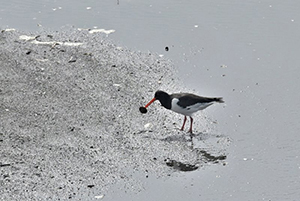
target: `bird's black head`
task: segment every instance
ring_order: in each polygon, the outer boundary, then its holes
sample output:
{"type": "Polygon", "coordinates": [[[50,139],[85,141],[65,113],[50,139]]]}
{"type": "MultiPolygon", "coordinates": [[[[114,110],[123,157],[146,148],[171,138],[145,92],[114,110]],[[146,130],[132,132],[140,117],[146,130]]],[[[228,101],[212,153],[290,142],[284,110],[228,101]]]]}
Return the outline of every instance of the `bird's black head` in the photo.
{"type": "Polygon", "coordinates": [[[155,92],[155,96],[154,94],[155,99],[159,100],[164,99],[170,96],[169,95],[169,94],[163,91],[158,90],[158,91],[155,92]]]}
{"type": "Polygon", "coordinates": [[[167,109],[171,109],[171,98],[169,94],[163,91],[159,91],[161,90],[157,91],[156,90],[155,96],[154,96],[156,100],[159,100],[162,105],[163,106],[167,109]]]}

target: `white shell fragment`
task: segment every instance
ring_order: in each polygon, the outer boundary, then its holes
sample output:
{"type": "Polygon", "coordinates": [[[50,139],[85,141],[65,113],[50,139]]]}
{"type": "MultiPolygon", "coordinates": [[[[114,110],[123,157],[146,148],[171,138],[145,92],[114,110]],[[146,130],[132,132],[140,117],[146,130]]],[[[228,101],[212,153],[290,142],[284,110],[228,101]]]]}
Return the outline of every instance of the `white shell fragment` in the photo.
{"type": "Polygon", "coordinates": [[[148,129],[152,127],[152,123],[148,123],[143,126],[145,127],[143,128],[148,129]]]}

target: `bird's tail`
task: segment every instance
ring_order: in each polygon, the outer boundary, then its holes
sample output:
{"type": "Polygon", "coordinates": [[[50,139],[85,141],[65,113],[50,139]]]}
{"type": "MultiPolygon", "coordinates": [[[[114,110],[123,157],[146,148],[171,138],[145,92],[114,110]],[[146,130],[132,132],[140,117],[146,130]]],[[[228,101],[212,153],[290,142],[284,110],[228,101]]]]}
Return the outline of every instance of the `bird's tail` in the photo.
{"type": "Polygon", "coordinates": [[[224,103],[223,98],[221,97],[217,98],[213,98],[213,99],[215,102],[224,103]]]}

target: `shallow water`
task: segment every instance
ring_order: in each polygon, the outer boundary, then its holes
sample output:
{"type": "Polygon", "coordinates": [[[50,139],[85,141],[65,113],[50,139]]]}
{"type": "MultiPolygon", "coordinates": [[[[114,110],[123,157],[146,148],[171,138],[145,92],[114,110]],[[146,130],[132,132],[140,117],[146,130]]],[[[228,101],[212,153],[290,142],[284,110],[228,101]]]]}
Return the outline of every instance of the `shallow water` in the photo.
{"type": "MultiPolygon", "coordinates": [[[[298,121],[300,115],[297,106],[299,98],[299,77],[298,62],[300,22],[299,3],[295,1],[221,1],[207,2],[192,1],[188,4],[180,1],[149,2],[127,1],[121,1],[117,5],[117,1],[80,3],[38,2],[28,1],[21,5],[13,1],[1,2],[0,18],[1,28],[11,27],[23,30],[51,29],[58,30],[67,24],[80,28],[91,28],[95,26],[109,30],[116,30],[107,36],[120,46],[146,52],[150,50],[172,60],[184,86],[164,86],[171,92],[183,90],[209,96],[223,96],[226,106],[216,105],[205,110],[204,115],[197,115],[195,129],[199,133],[204,132],[203,136],[209,135],[216,136],[228,136],[231,142],[226,148],[227,157],[224,165],[208,165],[191,172],[175,172],[172,177],[160,178],[151,174],[146,178],[143,174],[135,173],[133,177],[140,181],[145,188],[138,193],[131,190],[130,184],[126,189],[123,184],[118,184],[105,195],[104,200],[142,200],[152,199],[161,200],[181,200],[186,199],[221,200],[295,200],[299,198],[300,176],[300,142],[298,134],[300,129],[298,121]],[[206,125],[212,122],[213,126],[206,125]]],[[[165,112],[170,124],[175,123],[180,126],[182,118],[165,112]]],[[[198,140],[198,147],[211,146],[204,141],[198,140]]],[[[145,97],[145,103],[153,97],[145,97]]],[[[208,137],[211,141],[218,138],[208,137]]]]}

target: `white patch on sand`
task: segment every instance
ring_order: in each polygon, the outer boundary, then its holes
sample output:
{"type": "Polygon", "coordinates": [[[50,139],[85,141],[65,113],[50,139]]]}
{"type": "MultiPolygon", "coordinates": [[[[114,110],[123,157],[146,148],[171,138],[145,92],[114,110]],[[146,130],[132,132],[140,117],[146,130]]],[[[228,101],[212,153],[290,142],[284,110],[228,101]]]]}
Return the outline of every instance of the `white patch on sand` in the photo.
{"type": "Polygon", "coordinates": [[[19,38],[20,40],[31,41],[31,43],[39,45],[48,45],[52,46],[56,45],[69,46],[78,46],[83,45],[83,43],[75,42],[66,42],[50,41],[46,42],[42,41],[38,41],[36,40],[37,36],[32,36],[23,35],[19,36],[19,38]]]}
{"type": "Polygon", "coordinates": [[[95,33],[103,33],[107,34],[107,35],[115,32],[115,30],[111,29],[112,30],[98,29],[93,29],[88,32],[92,34],[95,33]]]}

